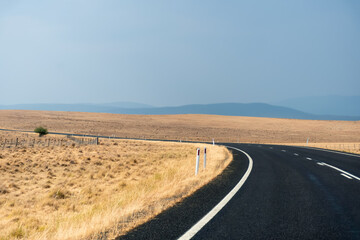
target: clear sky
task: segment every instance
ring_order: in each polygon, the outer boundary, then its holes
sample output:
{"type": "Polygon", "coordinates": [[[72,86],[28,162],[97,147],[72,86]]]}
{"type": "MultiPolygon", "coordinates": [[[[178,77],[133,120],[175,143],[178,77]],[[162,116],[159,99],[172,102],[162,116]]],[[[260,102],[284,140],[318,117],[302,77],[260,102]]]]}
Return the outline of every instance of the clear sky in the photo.
{"type": "Polygon", "coordinates": [[[81,1],[71,0],[48,1],[42,0],[0,0],[0,104],[35,103],[99,103],[119,101],[134,101],[158,106],[197,103],[236,102],[271,102],[294,97],[332,95],[360,95],[360,0],[272,0],[252,1],[172,0],[154,1],[86,0],[81,1]]]}

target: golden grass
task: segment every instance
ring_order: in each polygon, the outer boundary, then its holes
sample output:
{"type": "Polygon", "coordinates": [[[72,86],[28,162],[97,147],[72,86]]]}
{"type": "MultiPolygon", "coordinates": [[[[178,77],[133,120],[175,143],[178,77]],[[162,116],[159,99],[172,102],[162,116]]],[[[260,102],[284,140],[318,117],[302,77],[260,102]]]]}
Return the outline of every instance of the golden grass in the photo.
{"type": "Polygon", "coordinates": [[[42,125],[48,128],[49,131],[54,131],[70,133],[91,134],[97,134],[109,136],[114,135],[119,137],[136,138],[170,139],[179,140],[210,141],[214,138],[218,142],[275,143],[304,143],[309,136],[311,142],[360,142],[360,121],[328,121],[306,120],[282,119],[205,115],[129,115],[97,113],[61,112],[39,111],[7,110],[0,110],[0,128],[5,128],[27,130],[32,130],[37,126],[42,125]]]}
{"type": "Polygon", "coordinates": [[[107,232],[109,238],[121,234],[151,218],[195,191],[222,171],[231,160],[233,156],[224,147],[200,144],[115,140],[101,140],[101,145],[23,148],[11,148],[0,151],[0,239],[76,239],[89,238],[96,239],[101,232],[107,232]],[[194,177],[195,155],[196,147],[208,148],[207,171],[201,170],[198,176],[194,177]]]}

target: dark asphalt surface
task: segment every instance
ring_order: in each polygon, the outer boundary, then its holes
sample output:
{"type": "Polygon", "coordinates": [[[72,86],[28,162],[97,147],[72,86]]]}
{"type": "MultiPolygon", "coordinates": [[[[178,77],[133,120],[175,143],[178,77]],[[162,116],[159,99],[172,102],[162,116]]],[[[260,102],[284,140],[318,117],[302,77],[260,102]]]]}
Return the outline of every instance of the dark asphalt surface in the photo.
{"type": "MultiPolygon", "coordinates": [[[[249,177],[241,189],[219,213],[192,238],[195,239],[360,239],[360,181],[354,178],[350,179],[341,175],[339,171],[317,163],[326,163],[360,177],[360,157],[351,156],[303,148],[280,146],[237,144],[227,144],[247,152],[253,158],[253,168],[249,177]]],[[[239,181],[248,167],[248,159],[241,153],[233,150],[234,160],[223,174],[178,205],[164,212],[151,221],[140,226],[124,236],[116,239],[177,239],[216,205],[239,181]]]]}

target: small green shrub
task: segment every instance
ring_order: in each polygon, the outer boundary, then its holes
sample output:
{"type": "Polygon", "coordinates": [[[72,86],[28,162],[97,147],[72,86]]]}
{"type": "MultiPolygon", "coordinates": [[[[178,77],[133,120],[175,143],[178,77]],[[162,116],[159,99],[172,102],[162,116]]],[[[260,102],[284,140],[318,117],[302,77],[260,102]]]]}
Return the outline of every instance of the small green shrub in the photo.
{"type": "Polygon", "coordinates": [[[48,130],[47,129],[40,126],[40,127],[35,128],[34,132],[37,133],[39,133],[39,137],[41,137],[47,134],[48,134],[48,130]]]}

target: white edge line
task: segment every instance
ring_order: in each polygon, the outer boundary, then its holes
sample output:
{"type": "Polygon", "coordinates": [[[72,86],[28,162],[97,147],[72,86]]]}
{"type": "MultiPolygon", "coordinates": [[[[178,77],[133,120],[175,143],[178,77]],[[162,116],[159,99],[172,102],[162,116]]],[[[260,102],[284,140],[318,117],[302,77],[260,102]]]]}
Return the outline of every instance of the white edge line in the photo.
{"type": "Polygon", "coordinates": [[[321,165],[326,166],[332,168],[347,175],[360,181],[360,178],[349,173],[343,170],[328,164],[324,163],[321,165]]]}
{"type": "Polygon", "coordinates": [[[343,173],[341,173],[341,175],[349,179],[353,179],[353,178],[343,173]]]}
{"type": "Polygon", "coordinates": [[[251,157],[245,152],[239,149],[233,147],[225,146],[225,147],[234,149],[241,152],[245,154],[249,160],[249,165],[247,170],[244,175],[234,188],[209,212],[178,239],[179,240],[188,240],[190,239],[202,229],[214,216],[225,206],[244,184],[251,172],[253,165],[253,161],[251,157]]]}

